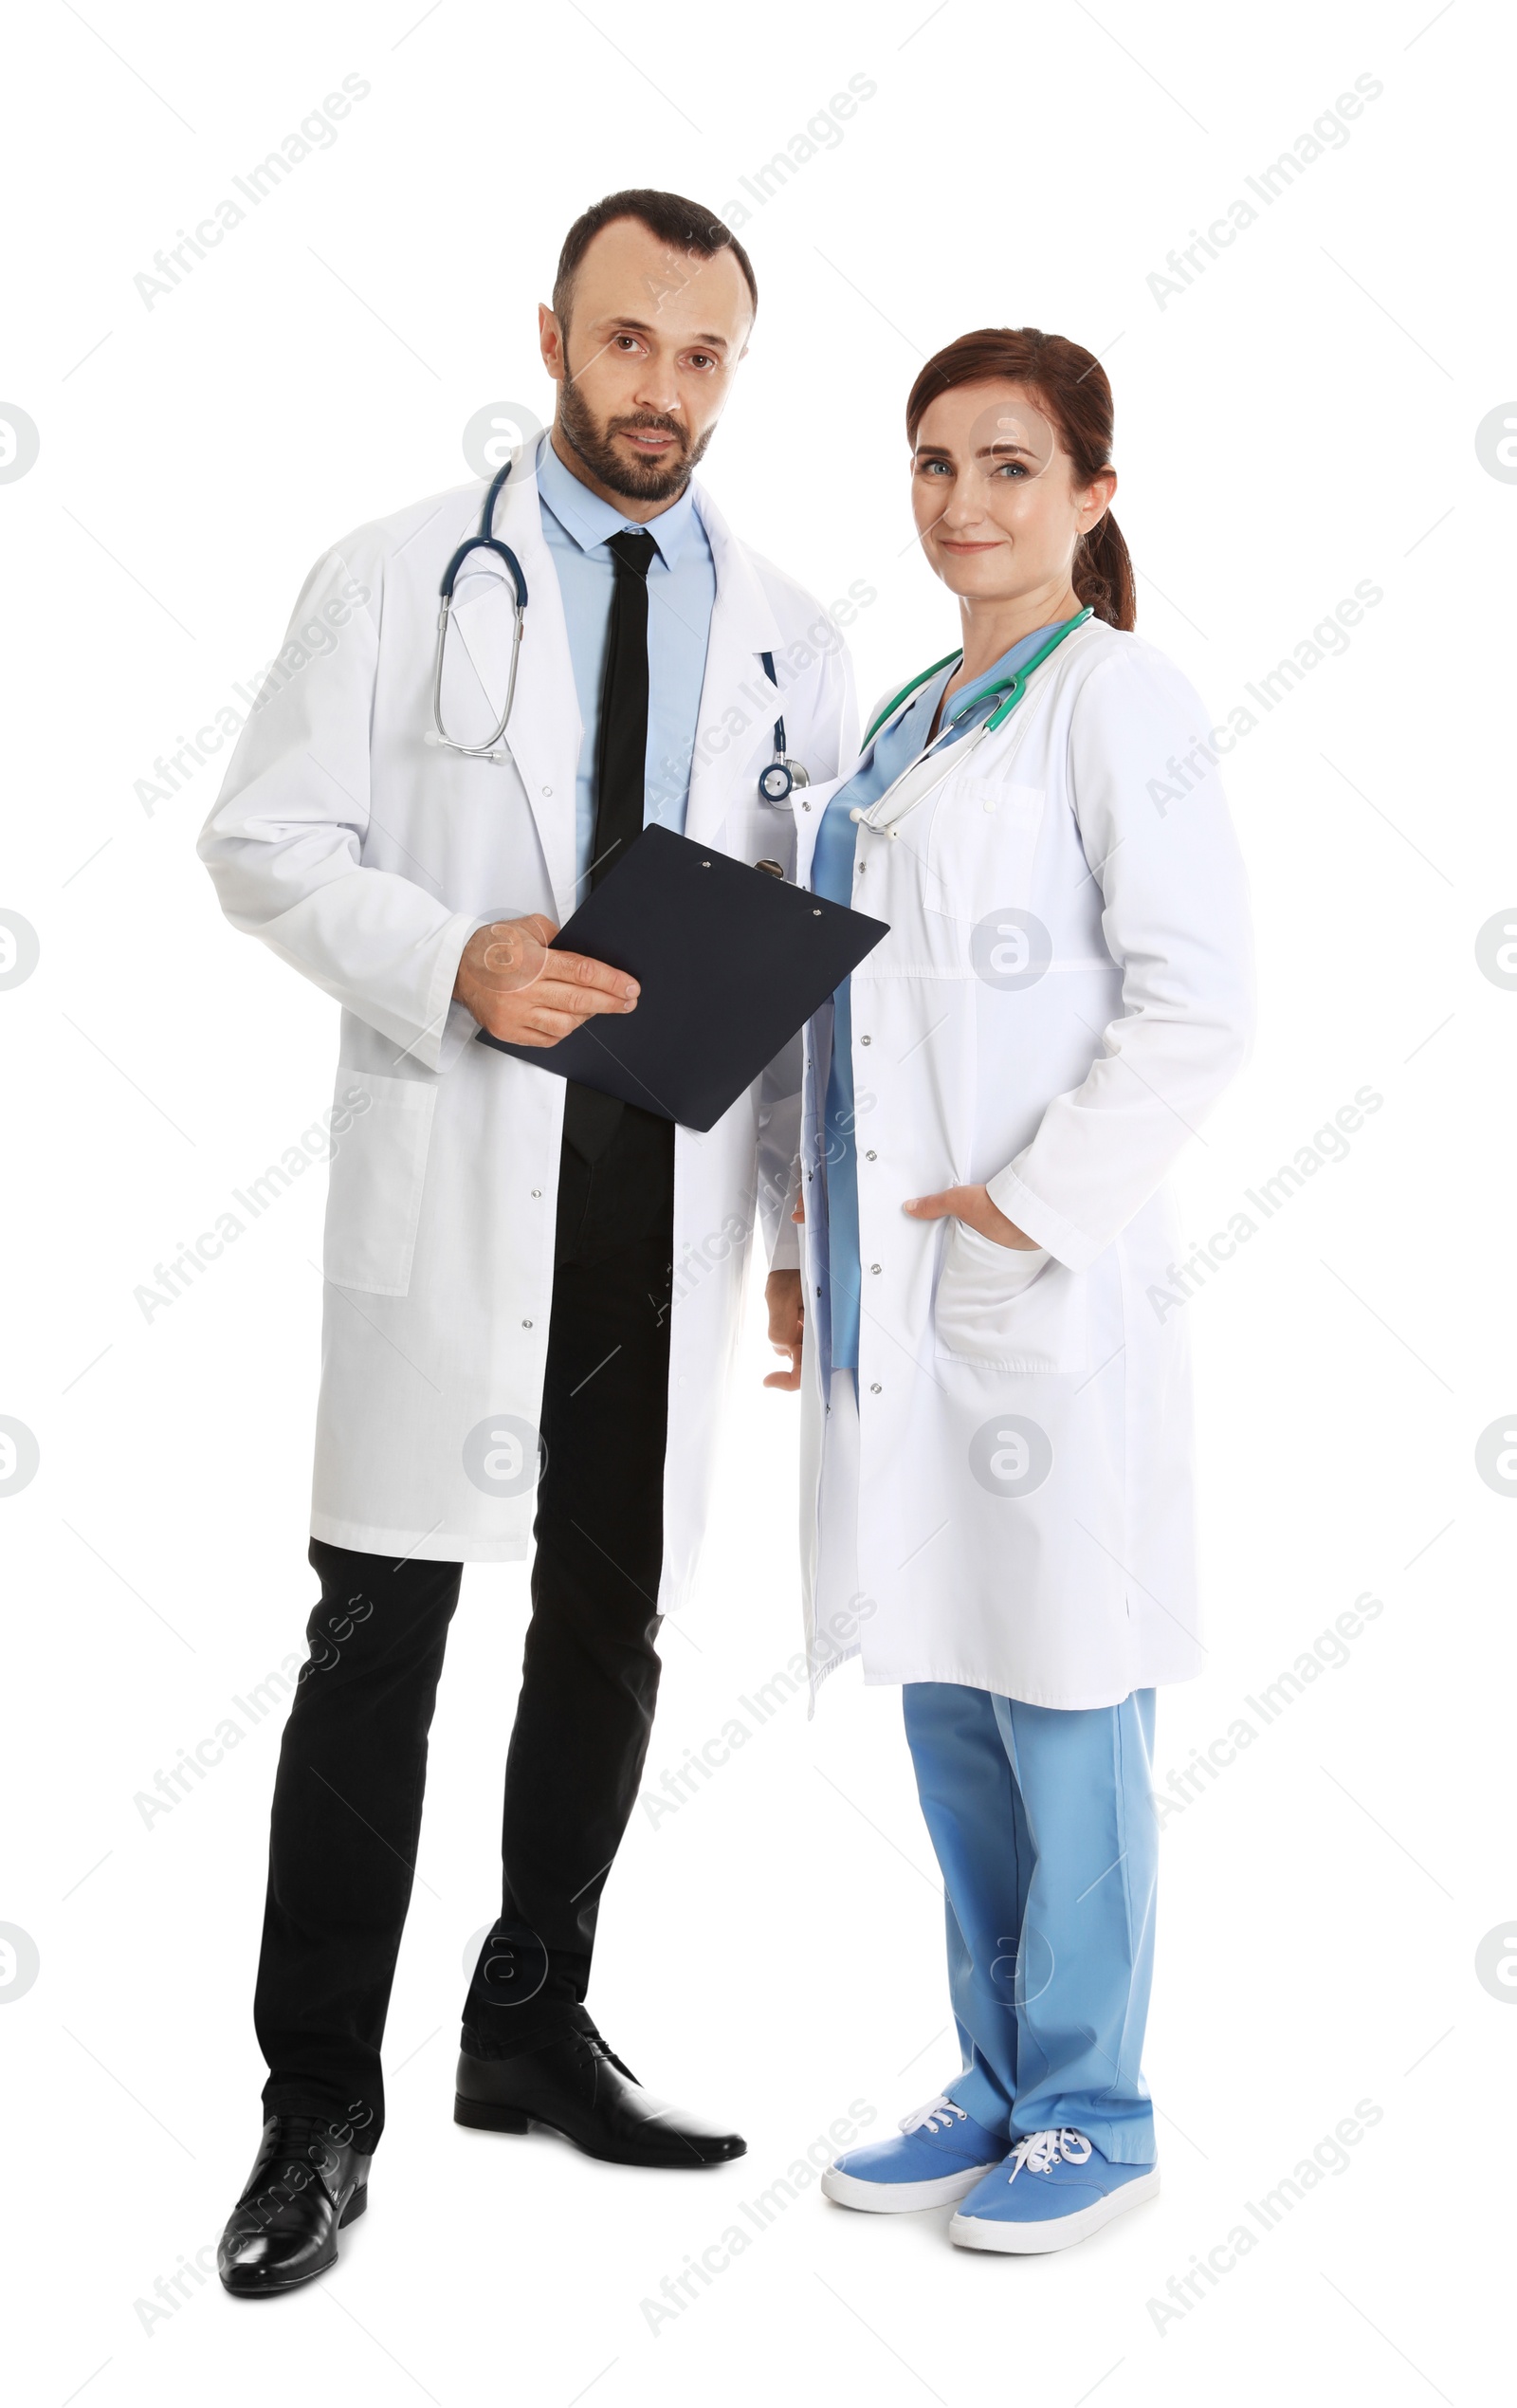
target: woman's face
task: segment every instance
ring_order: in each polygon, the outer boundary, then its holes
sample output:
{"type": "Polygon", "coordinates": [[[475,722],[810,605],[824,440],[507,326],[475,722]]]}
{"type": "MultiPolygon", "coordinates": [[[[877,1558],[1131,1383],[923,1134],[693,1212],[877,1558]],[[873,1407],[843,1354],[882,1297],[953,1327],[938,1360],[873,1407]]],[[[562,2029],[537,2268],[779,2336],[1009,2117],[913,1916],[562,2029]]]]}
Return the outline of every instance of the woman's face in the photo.
{"type": "Polygon", "coordinates": [[[1116,488],[1116,472],[1106,469],[1087,487],[1076,487],[1071,462],[1060,445],[1054,426],[1035,397],[1020,384],[996,381],[956,387],[931,402],[919,426],[912,461],[912,503],[919,536],[930,565],[951,591],[966,597],[991,601],[1068,590],[1077,537],[1098,524],[1116,488]]]}

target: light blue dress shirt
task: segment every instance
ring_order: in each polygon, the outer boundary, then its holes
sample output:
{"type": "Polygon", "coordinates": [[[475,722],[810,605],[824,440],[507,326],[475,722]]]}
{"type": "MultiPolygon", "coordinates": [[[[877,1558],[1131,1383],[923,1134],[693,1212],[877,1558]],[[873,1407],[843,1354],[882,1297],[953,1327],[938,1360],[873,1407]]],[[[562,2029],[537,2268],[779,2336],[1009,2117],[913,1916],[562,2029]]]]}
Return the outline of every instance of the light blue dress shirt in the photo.
{"type": "Polygon", "coordinates": [[[542,528],[558,577],[583,734],[576,777],[576,873],[582,901],[593,858],[595,803],[594,778],[604,666],[616,569],[606,540],[620,531],[648,532],[657,547],[648,574],[649,726],[646,759],[644,825],[655,820],[683,835],[716,584],[713,556],[690,489],[643,527],[577,480],[543,437],[536,468],[542,528]]]}
{"type": "MultiPolygon", "coordinates": [[[[857,1369],[861,1284],[850,981],[834,992],[832,1053],[824,1117],[832,1368],[857,1369]]],[[[958,663],[949,663],[923,687],[879,738],[868,762],[831,798],[819,830],[812,866],[812,890],[832,901],[850,906],[857,828],[850,814],[875,802],[924,748],[936,710],[958,663]]],[[[978,679],[956,691],[950,708],[957,720],[948,743],[957,742],[984,720],[1003,697],[984,694],[986,686],[1014,674],[1054,631],[1055,622],[1022,638],[978,679]]]]}

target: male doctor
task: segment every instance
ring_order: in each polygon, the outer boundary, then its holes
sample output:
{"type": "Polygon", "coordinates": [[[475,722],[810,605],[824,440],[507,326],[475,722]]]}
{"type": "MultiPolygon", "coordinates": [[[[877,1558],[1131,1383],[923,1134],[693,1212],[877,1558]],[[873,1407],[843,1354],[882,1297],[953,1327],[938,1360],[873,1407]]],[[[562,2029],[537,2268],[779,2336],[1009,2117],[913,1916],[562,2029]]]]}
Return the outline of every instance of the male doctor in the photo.
{"type": "MultiPolygon", "coordinates": [[[[800,588],[736,540],[694,474],[743,357],[757,301],[751,262],[713,213],[670,193],[635,189],[605,198],[569,230],[539,341],[557,395],[551,434],[524,455],[498,499],[492,532],[519,560],[528,595],[514,702],[500,744],[472,755],[429,740],[440,579],[479,520],[484,488],[470,484],[363,527],[318,562],[295,608],[283,681],[249,720],[199,846],[227,916],[342,1004],[310,1554],[322,1589],[277,1770],[255,2028],[268,2066],[263,2146],[220,2247],[221,2281],[242,2295],[295,2288],[336,2261],[338,2228],[362,2212],[384,2112],[379,2047],[417,1850],[429,1728],[463,1563],[521,1559],[536,1538],[522,1680],[505,1769],[503,1902],[466,1995],[454,2118],[493,2133],[548,2124],[595,2159],[692,2169],[741,2155],[741,2137],[651,2097],[600,2036],[585,2004],[599,1898],[635,1797],[655,1704],[659,1621],[688,1590],[704,1523],[718,1407],[732,1352],[757,1197],[773,1252],[787,1244],[796,1078],[758,1081],[704,1138],[473,1041],[478,1030],[546,1050],[593,1015],[635,1009],[632,980],[543,943],[652,818],[743,860],[791,863],[803,787],[777,808],[758,789],[782,710],[788,749],[819,781],[852,755],[851,681],[836,626],[800,588]]],[[[442,678],[440,723],[453,746],[486,747],[505,708],[516,599],[500,556],[476,550],[459,579],[442,678]]]]}

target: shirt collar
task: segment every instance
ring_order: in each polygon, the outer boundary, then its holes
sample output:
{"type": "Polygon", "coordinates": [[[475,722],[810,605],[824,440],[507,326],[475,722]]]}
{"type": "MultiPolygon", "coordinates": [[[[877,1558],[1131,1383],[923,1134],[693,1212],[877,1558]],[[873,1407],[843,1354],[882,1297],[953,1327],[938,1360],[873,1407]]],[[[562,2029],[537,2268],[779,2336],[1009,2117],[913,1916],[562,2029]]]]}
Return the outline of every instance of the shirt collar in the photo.
{"type": "Polygon", "coordinates": [[[604,546],[609,537],[622,531],[647,532],[652,537],[666,570],[674,568],[688,538],[695,512],[694,487],[688,484],[680,498],[644,525],[637,524],[582,483],[560,460],[549,437],[544,434],[537,465],[537,480],[540,499],[572,540],[587,552],[604,546]]]}

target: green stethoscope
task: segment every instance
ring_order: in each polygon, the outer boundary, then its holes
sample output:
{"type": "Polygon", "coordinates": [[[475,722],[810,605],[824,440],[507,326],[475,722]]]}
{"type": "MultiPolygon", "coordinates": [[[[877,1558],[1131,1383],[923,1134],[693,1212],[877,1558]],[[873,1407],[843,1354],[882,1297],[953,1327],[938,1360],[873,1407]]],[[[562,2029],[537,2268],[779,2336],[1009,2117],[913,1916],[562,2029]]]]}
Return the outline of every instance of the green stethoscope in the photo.
{"type": "MultiPolygon", "coordinates": [[[[951,767],[958,766],[981,743],[1003,725],[1024,696],[1030,678],[1065,639],[1093,616],[1089,605],[1057,630],[1015,673],[981,689],[954,714],[949,723],[871,806],[850,810],[850,820],[872,832],[895,837],[899,822],[935,788],[951,767]],[[988,695],[999,693],[1002,698],[981,726],[950,756],[955,728],[965,716],[981,707],[988,695]]],[[[935,663],[903,688],[877,716],[864,738],[866,748],[904,702],[945,667],[962,657],[958,652],[935,663]]]]}

